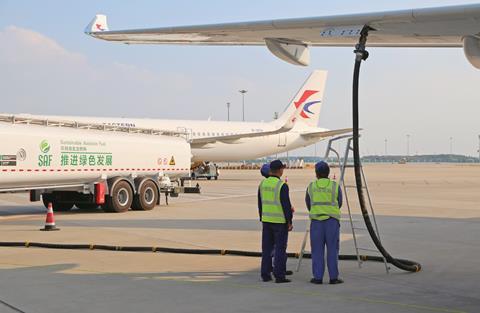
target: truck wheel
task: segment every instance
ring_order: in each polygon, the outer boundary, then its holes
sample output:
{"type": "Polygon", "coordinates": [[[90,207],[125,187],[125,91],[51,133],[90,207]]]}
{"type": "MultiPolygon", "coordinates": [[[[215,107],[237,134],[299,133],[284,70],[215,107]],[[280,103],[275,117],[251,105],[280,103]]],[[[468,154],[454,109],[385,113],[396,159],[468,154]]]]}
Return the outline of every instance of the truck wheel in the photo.
{"type": "Polygon", "coordinates": [[[109,196],[106,197],[106,205],[102,206],[106,211],[120,213],[128,211],[132,204],[133,200],[133,192],[131,187],[129,183],[123,180],[116,184],[109,196]]]}
{"type": "Polygon", "coordinates": [[[69,211],[73,208],[74,204],[72,203],[67,203],[54,201],[53,204],[53,210],[59,212],[64,212],[69,211]]]}
{"type": "Polygon", "coordinates": [[[214,179],[217,180],[218,180],[218,176],[215,176],[214,179]]]}
{"type": "Polygon", "coordinates": [[[141,210],[145,211],[152,210],[156,205],[158,201],[159,194],[155,183],[150,180],[145,182],[135,196],[132,205],[132,210],[141,210]]]}
{"type": "Polygon", "coordinates": [[[48,208],[48,204],[52,202],[52,207],[55,213],[56,212],[63,212],[70,211],[73,207],[73,203],[68,203],[57,201],[53,195],[51,194],[42,194],[42,200],[45,207],[46,208],[48,208]]]}
{"type": "Polygon", "coordinates": [[[209,176],[205,177],[208,179],[206,180],[211,180],[211,177],[209,176]]]}
{"type": "Polygon", "coordinates": [[[76,206],[76,207],[83,210],[91,210],[96,209],[98,208],[98,204],[92,203],[78,203],[74,205],[76,206]]]}
{"type": "Polygon", "coordinates": [[[52,203],[53,206],[53,196],[50,194],[42,194],[42,201],[46,209],[47,207],[48,209],[48,204],[51,203],[52,203]]]}

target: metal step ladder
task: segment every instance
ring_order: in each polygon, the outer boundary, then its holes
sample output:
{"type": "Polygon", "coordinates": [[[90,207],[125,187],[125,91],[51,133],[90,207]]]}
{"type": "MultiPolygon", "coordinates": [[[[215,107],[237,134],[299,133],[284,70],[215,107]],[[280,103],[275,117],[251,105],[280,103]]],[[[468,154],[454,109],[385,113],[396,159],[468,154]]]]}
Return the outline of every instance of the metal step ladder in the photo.
{"type": "MultiPolygon", "coordinates": [[[[360,234],[363,230],[369,238],[366,227],[357,226],[352,216],[352,209],[348,194],[350,189],[353,189],[356,193],[356,184],[350,185],[345,184],[345,176],[347,168],[353,168],[353,164],[349,164],[349,156],[353,149],[352,142],[354,138],[350,135],[343,135],[329,140],[325,155],[323,160],[328,160],[333,152],[340,171],[339,184],[343,189],[343,197],[344,207],[347,206],[348,218],[351,229],[355,251],[359,268],[361,268],[364,261],[362,252],[364,251],[378,254],[383,260],[386,272],[388,275],[390,268],[386,260],[376,247],[372,243],[372,247],[359,246],[359,241],[357,237],[357,230],[360,234]],[[341,141],[339,140],[346,140],[347,142],[343,158],[341,158],[339,152],[334,149],[333,143],[341,141]]],[[[361,171],[363,183],[363,187],[366,191],[369,214],[372,218],[376,234],[380,241],[380,235],[374,210],[364,172],[361,166],[361,171]]],[[[305,250],[310,231],[310,223],[307,223],[307,226],[299,255],[296,271],[300,271],[301,264],[303,257],[308,251],[305,250]]]]}

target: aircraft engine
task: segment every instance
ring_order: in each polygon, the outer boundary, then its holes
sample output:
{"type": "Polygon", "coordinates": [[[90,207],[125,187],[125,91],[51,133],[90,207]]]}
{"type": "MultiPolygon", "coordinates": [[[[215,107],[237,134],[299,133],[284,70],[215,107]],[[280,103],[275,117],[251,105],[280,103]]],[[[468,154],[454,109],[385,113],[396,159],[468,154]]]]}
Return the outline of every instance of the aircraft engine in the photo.
{"type": "Polygon", "coordinates": [[[475,36],[467,36],[463,38],[463,46],[465,55],[468,60],[475,68],[480,69],[480,38],[475,36]]]}
{"type": "Polygon", "coordinates": [[[308,66],[310,62],[310,53],[308,45],[304,43],[290,40],[286,39],[270,38],[266,38],[265,41],[267,47],[271,53],[282,60],[294,65],[308,66]]]}

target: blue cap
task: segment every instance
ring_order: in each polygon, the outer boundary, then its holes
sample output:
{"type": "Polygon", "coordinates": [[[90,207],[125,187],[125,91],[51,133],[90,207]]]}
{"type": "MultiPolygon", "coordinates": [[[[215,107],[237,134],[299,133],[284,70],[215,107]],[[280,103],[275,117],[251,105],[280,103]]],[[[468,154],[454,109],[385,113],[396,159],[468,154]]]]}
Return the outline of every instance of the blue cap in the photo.
{"type": "Polygon", "coordinates": [[[266,164],[263,164],[260,170],[262,176],[268,178],[270,174],[270,166],[267,162],[266,164]]]}
{"type": "Polygon", "coordinates": [[[315,172],[319,174],[329,175],[330,171],[329,165],[325,162],[324,161],[320,161],[315,164],[315,172]]]}
{"type": "Polygon", "coordinates": [[[273,171],[281,169],[286,167],[285,163],[284,165],[280,160],[275,160],[270,163],[270,169],[273,171]]]}

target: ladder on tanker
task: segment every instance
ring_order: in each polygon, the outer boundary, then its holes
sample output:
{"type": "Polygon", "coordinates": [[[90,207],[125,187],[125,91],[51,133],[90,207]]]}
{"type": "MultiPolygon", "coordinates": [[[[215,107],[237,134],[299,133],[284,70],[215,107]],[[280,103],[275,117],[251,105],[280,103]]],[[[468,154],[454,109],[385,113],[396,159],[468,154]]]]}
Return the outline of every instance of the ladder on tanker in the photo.
{"type": "MultiPolygon", "coordinates": [[[[383,261],[387,275],[389,272],[390,268],[385,258],[375,246],[371,247],[359,246],[359,238],[357,238],[357,232],[366,231],[368,236],[368,230],[364,227],[359,226],[352,216],[351,202],[348,195],[348,191],[353,188],[356,193],[357,184],[349,185],[345,184],[345,173],[347,168],[353,168],[353,164],[349,164],[349,156],[353,149],[352,144],[353,138],[350,134],[329,139],[327,148],[324,159],[327,160],[331,157],[331,152],[335,155],[338,165],[340,171],[339,184],[343,190],[343,205],[347,207],[348,219],[351,229],[353,242],[359,268],[361,268],[364,261],[362,252],[370,252],[378,254],[383,260],[383,261]],[[333,143],[340,141],[341,140],[347,140],[347,142],[343,158],[341,158],[339,153],[333,147],[333,143]]],[[[366,191],[369,214],[372,218],[376,234],[380,241],[380,235],[375,214],[362,165],[361,167],[361,174],[363,182],[363,187],[366,191]]],[[[300,270],[301,263],[306,252],[306,245],[310,231],[310,223],[307,223],[307,225],[304,237],[299,254],[296,271],[300,270]]]]}
{"type": "Polygon", "coordinates": [[[119,132],[136,134],[157,135],[183,137],[188,140],[188,135],[186,131],[177,130],[177,131],[146,128],[136,127],[127,123],[109,124],[80,122],[68,120],[60,120],[39,118],[19,115],[10,115],[0,114],[0,122],[4,122],[14,124],[33,125],[37,125],[49,127],[63,127],[88,130],[95,130],[113,132],[119,132]]]}

